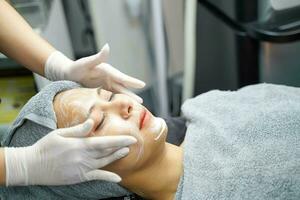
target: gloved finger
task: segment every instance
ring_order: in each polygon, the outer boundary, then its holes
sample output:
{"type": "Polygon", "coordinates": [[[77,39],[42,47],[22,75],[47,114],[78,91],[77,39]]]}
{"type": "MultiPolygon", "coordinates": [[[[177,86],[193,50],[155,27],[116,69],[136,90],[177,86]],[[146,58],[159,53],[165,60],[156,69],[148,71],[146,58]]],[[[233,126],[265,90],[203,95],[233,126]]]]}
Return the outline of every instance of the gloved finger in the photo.
{"type": "Polygon", "coordinates": [[[94,125],[94,121],[91,119],[89,119],[84,122],[84,123],[68,128],[59,129],[58,135],[65,137],[87,137],[91,131],[94,125]]]}
{"type": "Polygon", "coordinates": [[[106,71],[114,81],[119,83],[127,87],[136,88],[142,88],[146,85],[145,82],[144,82],[140,80],[127,75],[118,70],[112,66],[106,63],[102,63],[99,67],[106,71]]]}
{"type": "Polygon", "coordinates": [[[101,152],[99,155],[99,149],[94,149],[89,151],[89,153],[90,157],[95,159],[99,159],[103,157],[107,156],[115,152],[121,148],[117,147],[112,147],[114,148],[109,148],[101,150],[101,152]]]}
{"type": "Polygon", "coordinates": [[[122,74],[118,77],[117,78],[117,82],[123,83],[121,84],[129,88],[135,88],[139,89],[145,87],[146,83],[138,79],[125,74],[121,72],[122,74]]]}
{"type": "Polygon", "coordinates": [[[138,79],[125,74],[121,72],[119,73],[121,74],[117,74],[115,75],[116,79],[115,81],[120,83],[128,88],[134,88],[139,89],[145,87],[146,83],[138,79]],[[119,76],[116,76],[117,75],[119,76]]]}
{"type": "Polygon", "coordinates": [[[97,169],[99,170],[94,170],[89,172],[85,174],[86,180],[86,181],[97,180],[102,180],[112,182],[118,183],[119,182],[122,180],[120,176],[112,172],[101,170],[97,169]]]}
{"type": "Polygon", "coordinates": [[[85,138],[85,143],[93,149],[104,150],[102,149],[113,148],[120,148],[128,146],[133,144],[137,142],[137,139],[132,136],[128,136],[122,135],[124,136],[101,136],[95,137],[85,138]]]}
{"type": "Polygon", "coordinates": [[[109,56],[110,49],[108,44],[105,44],[102,48],[100,52],[91,56],[90,56],[80,59],[80,63],[81,62],[90,69],[95,67],[103,62],[106,62],[109,56]]]}
{"type": "Polygon", "coordinates": [[[120,149],[113,153],[108,156],[101,158],[95,161],[95,167],[100,168],[104,167],[109,164],[124,157],[128,155],[129,151],[129,148],[125,147],[121,149],[120,149]]]}
{"type": "Polygon", "coordinates": [[[141,104],[143,103],[143,99],[137,95],[133,93],[133,92],[122,86],[123,85],[114,84],[112,87],[114,91],[118,92],[119,93],[125,94],[131,97],[137,101],[137,102],[141,104]]]}

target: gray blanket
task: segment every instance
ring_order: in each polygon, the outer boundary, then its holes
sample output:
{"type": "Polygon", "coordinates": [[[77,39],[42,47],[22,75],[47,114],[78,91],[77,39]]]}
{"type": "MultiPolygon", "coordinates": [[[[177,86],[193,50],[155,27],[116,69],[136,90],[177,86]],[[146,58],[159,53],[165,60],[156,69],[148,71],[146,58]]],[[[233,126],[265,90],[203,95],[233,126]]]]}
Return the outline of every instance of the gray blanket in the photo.
{"type": "Polygon", "coordinates": [[[184,173],[181,179],[175,199],[185,200],[214,199],[247,199],[252,200],[273,199],[300,199],[300,88],[296,88],[269,84],[262,84],[246,87],[236,92],[212,91],[186,101],[182,107],[183,114],[189,120],[184,147],[184,173]]]}
{"type": "MultiPolygon", "coordinates": [[[[80,87],[80,85],[70,81],[58,81],[47,86],[30,100],[23,108],[7,134],[2,141],[2,146],[12,146],[16,147],[32,145],[38,140],[49,133],[51,131],[57,128],[56,123],[56,118],[53,107],[53,100],[56,94],[62,91],[80,87]]],[[[111,183],[103,181],[92,181],[84,183],[67,186],[54,186],[50,187],[44,186],[16,187],[0,187],[0,199],[11,199],[15,200],[20,199],[33,200],[38,199],[57,200],[61,199],[63,200],[68,199],[72,200],[83,199],[99,199],[111,197],[117,197],[129,194],[131,193],[115,183],[111,183]]]]}

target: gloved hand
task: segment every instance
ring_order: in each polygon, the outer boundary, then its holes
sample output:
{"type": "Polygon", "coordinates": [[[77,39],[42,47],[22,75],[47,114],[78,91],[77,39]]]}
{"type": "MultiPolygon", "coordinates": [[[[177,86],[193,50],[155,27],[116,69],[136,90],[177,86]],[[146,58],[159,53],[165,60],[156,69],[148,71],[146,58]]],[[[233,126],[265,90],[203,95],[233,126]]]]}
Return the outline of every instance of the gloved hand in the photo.
{"type": "Polygon", "coordinates": [[[110,65],[106,63],[109,55],[109,47],[107,43],[99,53],[91,56],[79,59],[80,60],[73,61],[68,58],[60,52],[57,51],[52,53],[47,60],[45,66],[45,75],[48,79],[53,81],[60,80],[71,80],[79,83],[86,87],[97,87],[101,86],[105,89],[114,92],[123,93],[135,98],[138,102],[142,103],[142,99],[136,95],[132,92],[128,90],[129,87],[134,88],[142,88],[146,85],[144,82],[124,74],[110,65]]]}
{"type": "Polygon", "coordinates": [[[130,136],[112,136],[90,137],[86,137],[93,128],[94,121],[90,119],[84,123],[70,128],[58,129],[53,131],[38,141],[34,145],[27,147],[5,148],[6,182],[6,186],[17,185],[63,185],[72,184],[92,180],[103,180],[115,182],[119,182],[121,179],[117,174],[99,169],[114,161],[127,155],[130,149],[126,147],[136,142],[136,139],[130,136]]]}

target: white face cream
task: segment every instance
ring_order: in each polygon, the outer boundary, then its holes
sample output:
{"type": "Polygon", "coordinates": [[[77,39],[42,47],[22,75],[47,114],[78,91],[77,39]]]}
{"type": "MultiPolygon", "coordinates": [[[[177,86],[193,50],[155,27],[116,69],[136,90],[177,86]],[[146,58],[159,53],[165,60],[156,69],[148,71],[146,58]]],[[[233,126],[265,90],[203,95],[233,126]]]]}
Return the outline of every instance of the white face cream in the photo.
{"type": "MultiPolygon", "coordinates": [[[[135,161],[133,162],[138,162],[142,156],[144,152],[144,139],[140,133],[138,127],[130,126],[129,128],[127,123],[121,123],[120,119],[115,117],[110,117],[108,121],[110,121],[106,123],[108,123],[112,126],[117,126],[120,131],[120,132],[124,132],[124,130],[131,130],[125,133],[131,135],[134,137],[138,140],[138,154],[135,161]]],[[[106,133],[101,134],[104,136],[106,133]]]]}
{"type": "Polygon", "coordinates": [[[58,107],[59,110],[64,110],[68,107],[72,107],[74,109],[70,109],[69,113],[64,112],[60,112],[59,114],[61,119],[64,119],[61,122],[64,127],[68,127],[81,123],[80,117],[78,114],[79,112],[87,116],[89,108],[94,104],[95,100],[96,99],[90,98],[86,98],[83,100],[76,100],[81,97],[80,94],[76,94],[69,92],[65,92],[59,96],[59,99],[60,103],[58,107]],[[65,121],[68,120],[68,114],[70,114],[70,112],[73,116],[73,120],[71,121],[65,121]]]}
{"type": "Polygon", "coordinates": [[[161,118],[157,117],[155,117],[152,123],[152,127],[150,127],[151,134],[152,133],[156,134],[156,138],[155,136],[154,140],[158,140],[164,132],[164,131],[166,127],[165,121],[161,118]]]}

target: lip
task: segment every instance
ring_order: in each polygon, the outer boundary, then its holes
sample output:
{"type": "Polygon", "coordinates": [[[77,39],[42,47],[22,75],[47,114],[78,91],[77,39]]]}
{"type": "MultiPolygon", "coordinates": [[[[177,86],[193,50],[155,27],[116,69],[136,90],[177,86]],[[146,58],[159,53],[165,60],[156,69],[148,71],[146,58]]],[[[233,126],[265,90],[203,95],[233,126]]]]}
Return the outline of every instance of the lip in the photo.
{"type": "Polygon", "coordinates": [[[149,114],[146,109],[143,109],[141,112],[140,116],[139,127],[140,131],[144,126],[145,128],[145,124],[146,125],[149,118],[149,114]]]}

